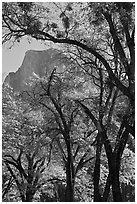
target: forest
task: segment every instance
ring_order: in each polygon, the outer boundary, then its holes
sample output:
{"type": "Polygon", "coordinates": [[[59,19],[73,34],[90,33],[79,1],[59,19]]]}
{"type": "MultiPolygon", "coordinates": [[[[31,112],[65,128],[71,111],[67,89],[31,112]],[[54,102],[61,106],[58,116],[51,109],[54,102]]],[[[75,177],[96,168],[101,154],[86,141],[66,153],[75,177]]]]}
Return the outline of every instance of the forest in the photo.
{"type": "Polygon", "coordinates": [[[2,202],[135,202],[135,2],[35,2],[2,2],[2,43],[8,45],[12,53],[12,47],[20,43],[22,39],[26,38],[29,44],[34,39],[44,44],[49,43],[52,48],[58,47],[65,64],[62,68],[59,62],[46,74],[41,77],[37,75],[30,77],[25,83],[24,90],[16,91],[9,84],[3,83],[2,92],[2,202]]]}

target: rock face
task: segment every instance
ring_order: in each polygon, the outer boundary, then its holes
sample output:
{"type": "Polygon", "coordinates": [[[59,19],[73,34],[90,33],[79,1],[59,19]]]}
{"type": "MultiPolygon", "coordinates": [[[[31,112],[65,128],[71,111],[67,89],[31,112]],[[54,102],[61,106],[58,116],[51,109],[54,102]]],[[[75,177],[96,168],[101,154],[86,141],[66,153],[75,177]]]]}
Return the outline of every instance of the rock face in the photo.
{"type": "Polygon", "coordinates": [[[15,91],[19,91],[23,90],[25,85],[25,81],[31,76],[34,74],[38,75],[40,77],[49,75],[56,66],[57,70],[62,70],[67,63],[68,60],[65,59],[67,59],[59,50],[53,49],[50,49],[41,51],[30,50],[25,53],[25,56],[21,66],[16,72],[13,72],[9,73],[7,77],[5,78],[4,83],[8,83],[15,91]]]}

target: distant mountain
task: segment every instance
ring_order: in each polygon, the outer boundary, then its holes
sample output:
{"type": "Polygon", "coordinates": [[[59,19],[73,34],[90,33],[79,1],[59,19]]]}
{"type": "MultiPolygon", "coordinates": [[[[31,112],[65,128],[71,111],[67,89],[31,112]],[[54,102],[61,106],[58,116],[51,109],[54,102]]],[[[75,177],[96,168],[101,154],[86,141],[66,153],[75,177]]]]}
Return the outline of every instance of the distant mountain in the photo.
{"type": "Polygon", "coordinates": [[[8,83],[15,91],[19,91],[23,90],[25,85],[25,81],[31,76],[36,74],[37,75],[40,77],[44,76],[45,75],[49,75],[55,67],[56,67],[58,71],[63,69],[66,64],[67,66],[68,60],[63,53],[62,55],[61,51],[54,49],[51,48],[51,49],[40,51],[30,50],[26,52],[22,64],[16,72],[10,72],[6,78],[5,77],[4,83],[8,83]]]}

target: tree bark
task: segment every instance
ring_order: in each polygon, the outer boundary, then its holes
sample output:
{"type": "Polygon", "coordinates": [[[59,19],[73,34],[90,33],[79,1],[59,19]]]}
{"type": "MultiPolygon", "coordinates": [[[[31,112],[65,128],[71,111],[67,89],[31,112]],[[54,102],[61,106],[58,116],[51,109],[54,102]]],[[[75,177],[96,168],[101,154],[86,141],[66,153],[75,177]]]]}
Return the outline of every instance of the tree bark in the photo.
{"type": "Polygon", "coordinates": [[[113,197],[113,201],[116,202],[122,202],[122,198],[120,186],[119,175],[120,164],[120,160],[117,159],[117,153],[114,152],[112,158],[111,162],[111,166],[109,166],[110,173],[111,179],[112,189],[113,197]]]}
{"type": "Polygon", "coordinates": [[[28,161],[28,174],[27,183],[28,181],[26,192],[26,196],[25,194],[26,198],[26,202],[32,202],[33,198],[33,197],[35,193],[34,189],[31,188],[33,188],[33,184],[32,184],[34,177],[33,162],[34,162],[33,159],[30,154],[26,154],[26,157],[28,161]]]}
{"type": "Polygon", "coordinates": [[[111,180],[112,189],[113,197],[113,201],[116,202],[122,202],[122,199],[120,187],[119,175],[120,163],[120,159],[117,148],[112,152],[112,149],[108,138],[105,130],[104,129],[103,136],[104,144],[107,157],[108,160],[109,172],[111,180]]]}
{"type": "Polygon", "coordinates": [[[111,177],[109,173],[107,179],[106,183],[105,188],[102,199],[102,202],[107,202],[108,200],[110,190],[111,182],[111,177]]]}
{"type": "Polygon", "coordinates": [[[109,166],[111,167],[110,170],[111,178],[112,188],[113,198],[114,202],[122,202],[122,198],[120,185],[119,176],[120,165],[121,157],[123,153],[124,149],[128,139],[129,133],[128,126],[123,133],[122,132],[121,138],[119,142],[116,146],[113,152],[111,165],[109,166]]]}
{"type": "Polygon", "coordinates": [[[100,173],[100,162],[101,150],[102,146],[101,141],[101,136],[99,132],[97,136],[97,141],[96,154],[96,158],[94,170],[94,176],[93,180],[94,184],[94,202],[101,202],[102,200],[101,195],[99,191],[99,187],[100,173]]]}
{"type": "Polygon", "coordinates": [[[74,200],[74,187],[72,177],[72,173],[71,169],[69,165],[69,162],[68,165],[66,169],[66,180],[67,184],[66,189],[66,202],[73,202],[74,200]]]}
{"type": "Polygon", "coordinates": [[[71,151],[70,143],[70,139],[68,134],[66,143],[67,147],[67,151],[68,155],[66,165],[66,180],[67,184],[66,189],[66,202],[73,202],[74,200],[74,181],[73,174],[74,170],[71,151]]]}
{"type": "Polygon", "coordinates": [[[30,189],[32,187],[28,187],[28,189],[26,191],[26,198],[25,202],[32,202],[33,198],[33,197],[35,193],[30,189]]]}

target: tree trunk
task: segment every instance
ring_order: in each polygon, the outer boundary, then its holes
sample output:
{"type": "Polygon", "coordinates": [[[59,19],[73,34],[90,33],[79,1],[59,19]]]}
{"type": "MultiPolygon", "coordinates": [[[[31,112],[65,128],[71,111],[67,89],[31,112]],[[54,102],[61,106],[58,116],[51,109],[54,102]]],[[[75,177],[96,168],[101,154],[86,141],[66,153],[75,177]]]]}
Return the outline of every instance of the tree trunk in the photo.
{"type": "Polygon", "coordinates": [[[102,202],[107,202],[108,200],[110,190],[111,182],[111,177],[109,172],[107,179],[104,192],[103,195],[102,202]]]}
{"type": "Polygon", "coordinates": [[[108,138],[106,134],[106,132],[105,130],[103,136],[104,140],[104,144],[107,157],[108,161],[109,171],[111,182],[112,187],[113,201],[116,202],[122,202],[122,198],[121,193],[119,177],[120,161],[120,155],[118,151],[119,150],[119,146],[116,146],[114,151],[112,152],[111,144],[110,143],[108,138]]]}
{"type": "Polygon", "coordinates": [[[115,173],[113,173],[112,180],[111,179],[112,185],[113,200],[115,202],[122,202],[122,197],[120,187],[119,179],[115,177],[115,173]]]}
{"type": "Polygon", "coordinates": [[[122,198],[120,186],[119,177],[117,170],[115,169],[111,175],[111,182],[112,186],[113,200],[115,202],[122,202],[122,198]]]}
{"type": "Polygon", "coordinates": [[[119,161],[117,157],[117,152],[114,152],[112,158],[111,165],[109,167],[111,168],[109,168],[111,179],[112,189],[113,197],[113,201],[116,202],[122,202],[122,198],[120,186],[119,175],[120,163],[120,159],[119,157],[119,161]]]}
{"type": "Polygon", "coordinates": [[[73,202],[74,200],[74,187],[72,177],[72,172],[70,167],[68,163],[68,165],[66,169],[66,180],[67,184],[66,189],[66,201],[69,202],[73,202]]]}
{"type": "Polygon", "coordinates": [[[93,177],[94,184],[94,202],[101,202],[102,200],[101,195],[99,191],[99,187],[100,173],[100,162],[101,150],[102,146],[101,141],[101,137],[100,132],[97,136],[98,140],[97,141],[96,154],[96,158],[94,170],[94,179],[93,177]]]}
{"type": "Polygon", "coordinates": [[[66,180],[67,184],[66,189],[66,202],[73,202],[74,200],[74,181],[73,174],[74,170],[72,157],[70,143],[70,139],[68,135],[68,139],[66,143],[67,147],[67,151],[68,155],[66,165],[66,180]]]}
{"type": "MultiPolygon", "coordinates": [[[[34,194],[34,191],[33,193],[31,189],[27,189],[26,192],[26,201],[24,202],[32,202],[34,194]]],[[[29,188],[30,188],[30,187],[29,186],[29,188]]]]}
{"type": "Polygon", "coordinates": [[[33,184],[32,184],[34,177],[33,162],[33,156],[32,158],[30,154],[26,154],[26,157],[28,161],[28,176],[27,180],[28,184],[27,182],[26,197],[26,202],[32,202],[34,194],[35,194],[35,192],[33,188],[33,184]]]}
{"type": "Polygon", "coordinates": [[[112,188],[113,198],[114,202],[122,202],[123,199],[122,198],[120,185],[119,176],[120,165],[121,157],[123,153],[124,149],[128,139],[129,133],[128,127],[122,134],[121,138],[119,142],[116,146],[112,155],[112,159],[110,167],[110,171],[111,177],[112,188]]]}

